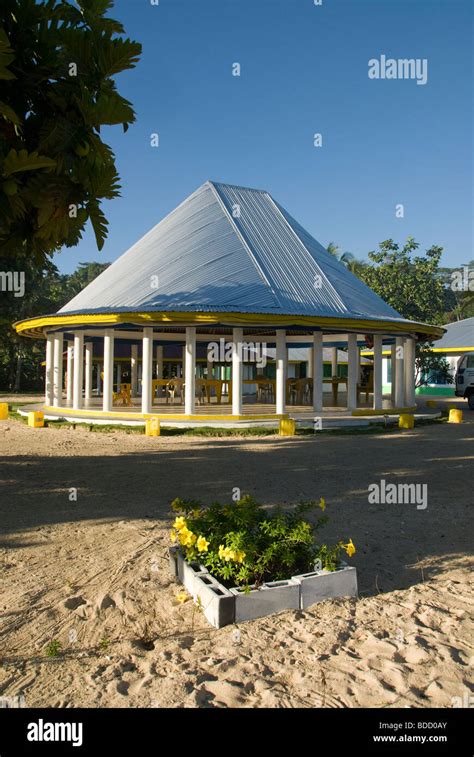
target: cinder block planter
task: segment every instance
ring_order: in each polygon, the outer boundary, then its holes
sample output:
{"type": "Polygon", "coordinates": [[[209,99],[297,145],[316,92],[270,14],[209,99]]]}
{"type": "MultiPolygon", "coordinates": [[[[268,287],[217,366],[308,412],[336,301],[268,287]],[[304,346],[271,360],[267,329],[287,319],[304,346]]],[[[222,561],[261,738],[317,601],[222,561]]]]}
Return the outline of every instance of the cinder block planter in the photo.
{"type": "Polygon", "coordinates": [[[265,583],[261,587],[245,592],[239,587],[229,589],[235,599],[235,622],[250,620],[290,609],[300,609],[300,585],[297,580],[291,579],[290,580],[265,583]]]}
{"type": "Polygon", "coordinates": [[[289,580],[269,582],[245,592],[239,587],[228,589],[212,576],[206,568],[199,563],[187,563],[178,547],[170,547],[170,572],[180,581],[195,600],[199,602],[207,619],[214,627],[219,628],[230,623],[246,621],[291,609],[303,609],[323,600],[336,597],[357,596],[357,576],[356,569],[345,565],[333,572],[322,570],[294,576],[289,580]]]}
{"type": "Polygon", "coordinates": [[[334,571],[321,570],[292,577],[300,583],[300,608],[304,609],[314,604],[330,598],[343,597],[353,597],[357,596],[357,572],[355,567],[344,565],[334,571]]]}

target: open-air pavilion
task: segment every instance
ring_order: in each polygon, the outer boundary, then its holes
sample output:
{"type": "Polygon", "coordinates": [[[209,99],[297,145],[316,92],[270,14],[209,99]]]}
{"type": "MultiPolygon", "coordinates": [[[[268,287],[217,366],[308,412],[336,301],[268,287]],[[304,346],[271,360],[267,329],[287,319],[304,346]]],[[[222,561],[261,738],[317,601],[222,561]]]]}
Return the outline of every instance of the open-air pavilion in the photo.
{"type": "Polygon", "coordinates": [[[274,422],[290,412],[293,417],[398,413],[415,409],[414,366],[416,341],[442,337],[443,328],[406,320],[333,257],[266,192],[207,181],[58,312],[15,323],[18,333],[46,340],[45,416],[101,422],[142,422],[153,414],[165,422],[186,424],[274,422]],[[383,395],[382,355],[384,348],[391,350],[392,368],[391,394],[383,395]],[[373,360],[361,359],[360,350],[368,346],[373,352],[373,360]]]}

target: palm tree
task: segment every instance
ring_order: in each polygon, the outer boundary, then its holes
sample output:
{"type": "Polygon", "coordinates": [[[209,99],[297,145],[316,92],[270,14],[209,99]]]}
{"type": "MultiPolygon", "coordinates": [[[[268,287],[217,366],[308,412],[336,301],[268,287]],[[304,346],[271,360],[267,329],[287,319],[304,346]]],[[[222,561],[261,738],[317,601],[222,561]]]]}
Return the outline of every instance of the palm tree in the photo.
{"type": "Polygon", "coordinates": [[[339,251],[340,247],[333,242],[330,242],[327,247],[327,251],[332,255],[350,271],[356,275],[365,267],[366,263],[363,261],[357,259],[352,253],[348,251],[341,253],[339,251]]]}

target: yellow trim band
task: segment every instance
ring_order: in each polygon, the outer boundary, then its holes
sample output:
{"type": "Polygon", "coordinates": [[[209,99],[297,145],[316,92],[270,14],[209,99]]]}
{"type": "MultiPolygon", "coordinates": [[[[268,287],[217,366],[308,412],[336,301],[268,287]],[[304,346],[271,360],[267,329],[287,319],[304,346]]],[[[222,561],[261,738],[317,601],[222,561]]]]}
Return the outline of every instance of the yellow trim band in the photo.
{"type": "Polygon", "coordinates": [[[175,421],[209,421],[213,422],[220,421],[237,421],[260,420],[278,420],[290,418],[288,414],[234,415],[196,415],[174,414],[165,414],[153,413],[147,414],[97,410],[74,410],[71,408],[44,406],[43,411],[45,414],[49,414],[69,416],[86,416],[91,418],[96,415],[99,418],[122,418],[126,417],[126,420],[141,420],[146,421],[147,419],[156,418],[162,423],[166,424],[166,420],[175,421]]]}
{"type": "Polygon", "coordinates": [[[473,347],[441,348],[432,348],[433,353],[434,352],[445,353],[470,352],[474,352],[474,345],[473,347]]]}
{"type": "Polygon", "coordinates": [[[93,324],[106,326],[132,322],[138,325],[150,325],[155,323],[170,324],[215,325],[224,322],[229,325],[266,325],[274,327],[289,325],[308,327],[322,327],[357,330],[364,333],[403,333],[415,331],[440,338],[445,330],[441,327],[408,321],[399,322],[344,318],[274,314],[212,313],[162,312],[131,312],[129,313],[120,313],[69,315],[65,313],[51,316],[41,316],[17,322],[13,324],[17,332],[32,337],[44,337],[43,329],[49,326],[67,326],[93,324]]]}
{"type": "Polygon", "coordinates": [[[352,411],[352,416],[373,416],[394,415],[398,415],[398,414],[415,412],[417,409],[417,405],[412,407],[408,407],[385,409],[358,409],[352,411]]]}

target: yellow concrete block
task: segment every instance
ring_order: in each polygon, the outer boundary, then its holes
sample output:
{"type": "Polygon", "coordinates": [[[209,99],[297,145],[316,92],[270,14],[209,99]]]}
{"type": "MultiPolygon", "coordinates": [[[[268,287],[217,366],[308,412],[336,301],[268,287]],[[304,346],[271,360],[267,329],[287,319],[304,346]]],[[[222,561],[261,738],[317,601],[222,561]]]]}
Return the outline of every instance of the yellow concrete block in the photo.
{"type": "Polygon", "coordinates": [[[44,413],[41,411],[37,411],[33,412],[29,412],[27,418],[28,416],[28,426],[36,428],[44,427],[44,413]]]}
{"type": "Polygon", "coordinates": [[[146,425],[145,434],[148,436],[159,436],[161,432],[160,429],[160,420],[157,418],[150,418],[146,420],[146,425]]]}
{"type": "Polygon", "coordinates": [[[437,408],[438,406],[438,402],[434,400],[427,400],[426,403],[426,407],[433,408],[437,408]]]}
{"type": "Polygon", "coordinates": [[[0,420],[3,420],[8,419],[8,403],[0,403],[0,420]]]}
{"type": "Polygon", "coordinates": [[[294,419],[281,419],[279,423],[279,435],[286,436],[294,436],[296,433],[296,425],[294,419]]]}
{"type": "Polygon", "coordinates": [[[405,413],[399,415],[399,428],[404,429],[414,429],[414,415],[405,413]]]}
{"type": "Polygon", "coordinates": [[[448,422],[451,423],[462,423],[463,411],[459,409],[455,408],[451,408],[449,412],[448,422]]]}

